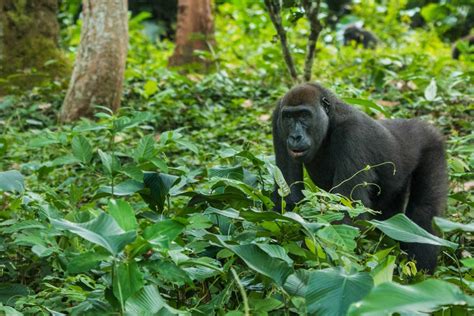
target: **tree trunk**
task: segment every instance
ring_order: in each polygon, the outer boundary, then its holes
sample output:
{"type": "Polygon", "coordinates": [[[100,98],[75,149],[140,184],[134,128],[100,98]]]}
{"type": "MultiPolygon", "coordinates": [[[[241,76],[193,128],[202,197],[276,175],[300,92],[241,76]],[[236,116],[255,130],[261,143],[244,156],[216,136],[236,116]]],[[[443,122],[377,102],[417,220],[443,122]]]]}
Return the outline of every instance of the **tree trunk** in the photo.
{"type": "Polygon", "coordinates": [[[169,66],[178,66],[192,64],[199,64],[208,69],[210,61],[203,60],[194,54],[195,50],[210,51],[215,44],[214,33],[214,24],[211,7],[211,0],[178,0],[178,10],[176,40],[176,46],[173,54],[169,60],[169,66]]]}
{"type": "Polygon", "coordinates": [[[114,111],[118,109],[120,105],[128,42],[128,13],[126,0],[83,0],[83,23],[81,31],[81,40],[70,84],[62,108],[60,118],[63,122],[72,121],[84,116],[91,116],[93,112],[93,106],[98,105],[107,107],[114,111]]]}
{"type": "Polygon", "coordinates": [[[58,0],[0,0],[0,78],[6,80],[0,84],[0,94],[9,93],[12,88],[17,87],[28,89],[43,82],[50,82],[58,78],[64,77],[69,73],[70,69],[68,61],[64,56],[58,46],[59,30],[59,24],[56,16],[58,8],[58,0]]]}

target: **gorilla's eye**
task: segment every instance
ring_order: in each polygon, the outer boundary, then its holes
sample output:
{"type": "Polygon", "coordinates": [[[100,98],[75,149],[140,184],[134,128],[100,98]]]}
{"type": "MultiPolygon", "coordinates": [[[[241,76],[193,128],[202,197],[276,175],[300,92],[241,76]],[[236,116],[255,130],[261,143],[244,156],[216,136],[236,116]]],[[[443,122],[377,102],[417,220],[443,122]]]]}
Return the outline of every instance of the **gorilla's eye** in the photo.
{"type": "Polygon", "coordinates": [[[326,99],[328,98],[322,97],[321,102],[326,113],[329,113],[330,104],[329,100],[326,99]]]}

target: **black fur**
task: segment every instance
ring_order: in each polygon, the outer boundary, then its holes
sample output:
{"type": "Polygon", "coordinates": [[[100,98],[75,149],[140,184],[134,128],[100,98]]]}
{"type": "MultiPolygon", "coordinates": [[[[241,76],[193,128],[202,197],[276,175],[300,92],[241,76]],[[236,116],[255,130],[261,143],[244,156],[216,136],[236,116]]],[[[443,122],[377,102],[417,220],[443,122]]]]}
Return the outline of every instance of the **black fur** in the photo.
{"type": "Polygon", "coordinates": [[[374,48],[377,46],[378,40],[374,34],[367,30],[353,25],[346,28],[343,35],[344,39],[344,45],[348,45],[352,42],[350,41],[354,41],[358,44],[362,44],[364,48],[374,48]]]}
{"type": "MultiPolygon", "coordinates": [[[[293,88],[280,100],[273,114],[273,138],[276,161],[291,189],[291,193],[286,199],[288,211],[302,199],[303,164],[314,183],[322,189],[338,193],[356,200],[361,200],[364,205],[381,212],[377,219],[386,219],[402,211],[416,223],[433,234],[432,217],[441,215],[445,207],[448,181],[443,138],[431,125],[418,120],[375,120],[359,110],[344,103],[328,90],[317,84],[306,83],[293,88]],[[343,182],[368,165],[377,165],[386,162],[392,162],[360,173],[349,181],[343,182]],[[368,182],[367,186],[360,185],[368,182]]],[[[403,246],[411,257],[415,257],[419,269],[426,269],[432,272],[436,266],[438,247],[425,244],[410,243],[403,246]]],[[[281,210],[281,204],[276,189],[274,193],[275,210],[281,210]]]]}

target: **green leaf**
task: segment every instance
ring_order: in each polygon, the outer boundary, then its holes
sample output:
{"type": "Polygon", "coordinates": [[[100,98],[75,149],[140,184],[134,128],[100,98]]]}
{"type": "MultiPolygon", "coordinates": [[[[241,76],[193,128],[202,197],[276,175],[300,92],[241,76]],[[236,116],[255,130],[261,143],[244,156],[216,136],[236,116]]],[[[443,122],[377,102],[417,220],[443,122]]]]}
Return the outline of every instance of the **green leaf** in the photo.
{"type": "Polygon", "coordinates": [[[107,260],[110,256],[106,254],[103,254],[95,252],[86,252],[72,258],[70,262],[68,263],[67,268],[68,272],[74,274],[87,272],[94,268],[98,267],[101,262],[107,260]]]}
{"type": "Polygon", "coordinates": [[[82,237],[83,238],[91,242],[101,246],[109,251],[111,254],[116,255],[128,244],[132,242],[136,237],[136,232],[134,231],[125,232],[110,215],[101,212],[98,217],[88,222],[82,223],[75,223],[62,219],[50,219],[51,223],[56,227],[60,229],[67,230],[82,237]]]}
{"type": "Polygon", "coordinates": [[[145,97],[148,98],[152,95],[156,93],[158,90],[158,86],[157,82],[152,80],[149,80],[145,83],[144,88],[145,97]]]}
{"type": "Polygon", "coordinates": [[[129,203],[123,200],[117,200],[111,199],[108,204],[108,210],[109,214],[113,217],[119,226],[125,231],[132,231],[136,230],[137,226],[138,226],[136,216],[135,218],[135,213],[129,203]]]}
{"type": "Polygon", "coordinates": [[[108,175],[112,175],[116,173],[116,171],[120,169],[120,163],[118,159],[116,157],[104,152],[103,151],[99,149],[98,152],[100,158],[103,166],[104,172],[108,175]]]}
{"type": "Polygon", "coordinates": [[[255,244],[237,245],[226,244],[221,236],[208,234],[209,239],[230,250],[238,256],[252,269],[268,277],[276,282],[277,284],[282,286],[289,275],[293,273],[293,270],[287,262],[278,258],[271,257],[270,255],[255,244]]]}
{"type": "Polygon", "coordinates": [[[144,180],[145,188],[149,190],[146,192],[142,192],[141,195],[151,208],[161,212],[163,211],[166,198],[171,188],[176,182],[179,178],[179,177],[163,173],[149,172],[144,172],[144,180]]]}
{"type": "Polygon", "coordinates": [[[15,170],[9,170],[11,171],[0,172],[0,191],[11,192],[16,192],[21,193],[23,192],[25,188],[24,183],[24,176],[19,172],[15,170]]]}
{"type": "Polygon", "coordinates": [[[426,88],[424,92],[425,99],[429,101],[433,101],[436,97],[437,92],[437,88],[435,79],[431,79],[430,83],[426,88]]]}
{"type": "Polygon", "coordinates": [[[374,280],[374,285],[377,285],[386,282],[391,282],[393,277],[393,274],[395,266],[395,261],[396,257],[390,255],[386,257],[370,272],[374,280]]]}
{"type": "Polygon", "coordinates": [[[72,151],[74,156],[80,161],[85,164],[88,164],[92,158],[92,147],[88,141],[84,136],[80,135],[76,136],[72,139],[72,151]]]}
{"type": "Polygon", "coordinates": [[[143,288],[144,284],[144,278],[135,261],[129,262],[123,262],[118,264],[114,270],[113,283],[113,291],[114,295],[117,299],[123,303],[131,296],[143,288]]]}
{"type": "Polygon", "coordinates": [[[411,315],[417,313],[429,313],[448,305],[465,305],[474,306],[474,298],[470,297],[462,292],[458,287],[450,283],[444,281],[432,279],[429,279],[414,285],[402,285],[390,282],[381,284],[373,288],[372,290],[362,301],[352,304],[348,314],[352,316],[359,315],[369,316],[390,315],[393,313],[407,314],[411,315]]]}
{"type": "Polygon", "coordinates": [[[274,179],[277,185],[278,185],[279,191],[280,196],[284,197],[288,196],[291,192],[290,188],[285,179],[280,169],[276,166],[274,166],[273,171],[272,169],[274,179]]]}
{"type": "Polygon", "coordinates": [[[428,232],[409,219],[405,214],[399,213],[384,221],[374,220],[368,221],[371,223],[391,238],[400,241],[410,243],[424,243],[434,245],[445,246],[454,249],[458,248],[456,244],[433,235],[428,232]]]}
{"type": "Polygon", "coordinates": [[[167,219],[154,224],[146,228],[143,233],[143,237],[147,240],[152,244],[160,246],[163,249],[169,249],[169,244],[185,229],[185,225],[184,225],[177,221],[171,219],[167,219]]]}
{"type": "Polygon", "coordinates": [[[322,239],[328,242],[336,245],[342,249],[348,251],[353,251],[357,245],[355,239],[355,238],[359,236],[359,229],[355,227],[347,225],[329,225],[317,231],[317,236],[322,239]]]}
{"type": "Polygon", "coordinates": [[[157,288],[152,285],[146,286],[140,291],[128,299],[125,306],[126,314],[127,315],[182,315],[187,313],[177,310],[168,305],[159,293],[157,288]]]}
{"type": "Polygon", "coordinates": [[[141,139],[138,145],[133,154],[133,157],[136,162],[139,163],[151,160],[153,158],[157,155],[157,151],[155,147],[156,142],[152,135],[147,135],[141,139]]]}
{"type": "Polygon", "coordinates": [[[434,220],[436,225],[444,232],[458,231],[469,232],[474,232],[474,223],[470,223],[466,224],[454,222],[448,220],[440,217],[435,217],[434,220]]]}
{"type": "Polygon", "coordinates": [[[233,179],[242,181],[244,177],[244,172],[242,166],[238,165],[240,166],[226,167],[218,167],[210,168],[208,171],[208,177],[211,178],[216,177],[233,179]]]}
{"type": "Polygon", "coordinates": [[[26,296],[30,294],[30,289],[24,285],[20,284],[12,283],[7,283],[3,282],[0,286],[0,302],[4,304],[11,304],[15,302],[18,298],[26,296]]]}
{"type": "Polygon", "coordinates": [[[132,179],[130,179],[120,183],[113,187],[113,191],[111,186],[104,186],[100,188],[99,189],[97,195],[98,197],[109,194],[117,196],[126,196],[131,195],[143,189],[144,186],[143,183],[136,181],[132,179]]]}
{"type": "Polygon", "coordinates": [[[287,254],[284,248],[280,246],[275,244],[257,243],[256,245],[262,250],[267,253],[271,257],[280,259],[288,263],[289,267],[293,265],[293,261],[287,254]]]}
{"type": "Polygon", "coordinates": [[[310,272],[305,298],[307,306],[307,310],[309,314],[326,315],[345,315],[351,303],[361,300],[370,291],[373,285],[373,281],[369,273],[363,272],[348,273],[340,267],[318,270],[310,272]]]}

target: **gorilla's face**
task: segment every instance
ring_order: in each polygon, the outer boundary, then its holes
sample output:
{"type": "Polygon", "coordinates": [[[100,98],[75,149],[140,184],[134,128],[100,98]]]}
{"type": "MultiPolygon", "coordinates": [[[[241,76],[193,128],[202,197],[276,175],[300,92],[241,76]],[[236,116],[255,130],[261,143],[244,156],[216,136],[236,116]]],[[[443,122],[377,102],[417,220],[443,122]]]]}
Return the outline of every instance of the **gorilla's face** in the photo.
{"type": "Polygon", "coordinates": [[[287,149],[290,156],[296,161],[304,163],[310,162],[314,157],[321,145],[327,133],[329,122],[327,111],[319,100],[315,100],[313,104],[307,104],[288,106],[282,105],[280,115],[280,126],[282,133],[286,140],[287,149]]]}

